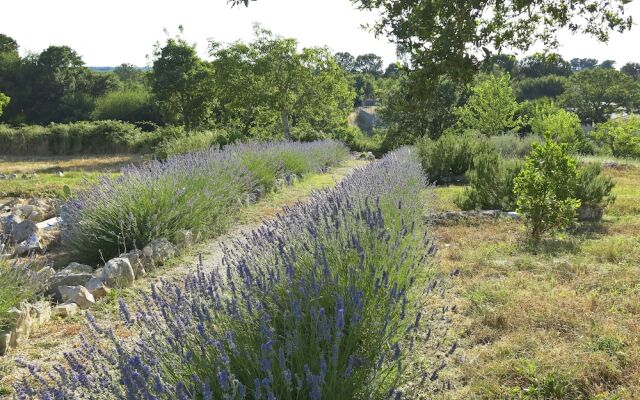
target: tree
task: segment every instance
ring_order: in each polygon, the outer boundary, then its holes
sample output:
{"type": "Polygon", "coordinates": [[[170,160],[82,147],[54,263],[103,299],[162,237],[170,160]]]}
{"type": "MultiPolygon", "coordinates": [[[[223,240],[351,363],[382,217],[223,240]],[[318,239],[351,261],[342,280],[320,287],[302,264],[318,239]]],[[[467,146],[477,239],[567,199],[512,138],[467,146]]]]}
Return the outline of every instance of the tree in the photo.
{"type": "Polygon", "coordinates": [[[355,72],[356,68],[355,67],[355,62],[356,62],[355,58],[351,53],[347,52],[339,52],[335,53],[334,57],[339,66],[345,71],[350,73],[355,72]]]}
{"type": "Polygon", "coordinates": [[[468,129],[476,130],[488,136],[500,135],[514,130],[520,126],[520,121],[515,117],[519,107],[510,84],[510,77],[506,74],[491,75],[479,81],[471,90],[471,95],[466,104],[462,107],[458,108],[456,112],[459,117],[461,126],[468,129]]]}
{"type": "Polygon", "coordinates": [[[610,69],[614,69],[616,61],[614,60],[603,60],[598,66],[599,68],[610,69]]]}
{"type": "Polygon", "coordinates": [[[374,77],[378,77],[382,75],[383,61],[381,57],[377,55],[372,53],[360,55],[355,59],[355,70],[362,73],[369,74],[373,75],[374,77]]]}
{"type": "Polygon", "coordinates": [[[640,79],[640,63],[630,62],[629,62],[622,67],[620,71],[625,74],[635,79],[640,79]]]}
{"type": "Polygon", "coordinates": [[[581,70],[594,68],[598,65],[598,61],[597,59],[585,58],[573,58],[570,62],[572,70],[575,71],[581,71],[581,70]]]}
{"type": "Polygon", "coordinates": [[[595,68],[581,71],[574,74],[567,81],[565,93],[560,98],[560,102],[566,107],[578,114],[583,122],[598,123],[606,121],[613,114],[620,111],[630,112],[637,106],[640,100],[640,85],[632,78],[614,69],[595,68]]]}
{"type": "Polygon", "coordinates": [[[572,72],[570,63],[565,60],[557,53],[544,54],[540,53],[535,54],[525,58],[519,62],[519,74],[525,78],[538,78],[550,75],[563,76],[569,76],[572,72]]]}
{"type": "Polygon", "coordinates": [[[388,130],[387,136],[385,140],[385,148],[390,149],[407,144],[413,144],[418,138],[425,137],[436,139],[440,137],[445,130],[454,126],[457,120],[455,113],[456,108],[462,104],[465,98],[465,92],[462,86],[449,79],[442,79],[436,84],[423,78],[423,71],[408,71],[397,80],[383,97],[379,111],[381,122],[388,130]],[[432,94],[427,96],[424,92],[432,94]]]}
{"type": "Polygon", "coordinates": [[[395,63],[390,63],[385,70],[383,76],[386,78],[398,78],[401,74],[402,71],[399,63],[397,62],[395,63]]]}
{"type": "MultiPolygon", "coordinates": [[[[510,48],[526,51],[535,43],[539,42],[554,48],[557,44],[557,32],[564,27],[571,31],[589,34],[602,41],[607,41],[610,30],[626,31],[632,27],[632,17],[626,17],[624,12],[629,0],[616,0],[608,2],[593,0],[568,0],[561,2],[550,0],[534,0],[526,2],[502,1],[478,1],[438,2],[431,0],[351,0],[361,8],[381,11],[381,18],[374,28],[377,33],[389,35],[414,56],[414,60],[425,66],[430,64],[438,67],[438,73],[448,66],[455,68],[454,76],[461,76],[473,69],[477,61],[475,51],[484,50],[487,54],[489,46],[498,50],[510,48]]],[[[234,5],[243,4],[248,7],[249,0],[229,0],[234,5]]]]}
{"type": "Polygon", "coordinates": [[[137,85],[142,83],[143,77],[142,71],[137,67],[132,64],[123,63],[115,68],[113,72],[119,79],[123,83],[127,86],[137,85]]]}
{"type": "Polygon", "coordinates": [[[0,53],[13,53],[17,55],[19,47],[17,41],[14,39],[4,34],[0,34],[0,53]]]}
{"type": "MultiPolygon", "coordinates": [[[[557,46],[557,31],[566,28],[572,32],[589,34],[601,41],[607,41],[611,30],[623,32],[631,28],[633,19],[624,13],[629,0],[600,1],[596,0],[570,0],[492,1],[462,0],[453,2],[429,0],[351,0],[362,9],[379,10],[382,16],[373,29],[380,34],[386,34],[410,52],[414,66],[427,68],[432,76],[447,74],[457,78],[470,79],[477,68],[479,53],[490,54],[489,48],[499,51],[506,49],[513,49],[525,52],[536,42],[552,48],[557,46]]],[[[232,2],[248,4],[247,0],[232,0],[232,2]]]]}
{"type": "Polygon", "coordinates": [[[515,81],[513,84],[517,100],[520,102],[527,100],[533,100],[545,97],[550,98],[556,98],[564,93],[565,90],[566,78],[561,76],[551,75],[550,75],[539,78],[527,78],[515,81]]]}
{"type": "Polygon", "coordinates": [[[615,157],[640,157],[640,116],[636,115],[628,115],[630,116],[613,119],[598,125],[591,135],[592,139],[601,145],[606,146],[615,157]]]}
{"type": "Polygon", "coordinates": [[[6,105],[9,104],[10,98],[4,94],[0,92],[0,116],[2,116],[3,110],[6,105]]]}
{"type": "Polygon", "coordinates": [[[272,129],[279,120],[281,132],[288,141],[292,138],[291,128],[295,126],[307,126],[320,131],[330,131],[338,126],[346,124],[346,118],[353,105],[354,94],[351,89],[346,74],[326,48],[306,48],[299,51],[297,41],[276,36],[269,31],[257,27],[255,40],[248,44],[237,42],[225,47],[212,42],[213,61],[220,99],[220,118],[226,121],[238,121],[245,132],[250,132],[254,129],[272,129]]]}
{"type": "Polygon", "coordinates": [[[519,69],[518,61],[514,55],[506,54],[496,54],[488,57],[483,60],[481,66],[481,70],[487,73],[498,72],[505,72],[515,77],[518,73],[518,67],[519,69]]]}
{"type": "Polygon", "coordinates": [[[215,101],[215,94],[213,88],[213,74],[210,65],[199,58],[193,46],[189,45],[182,38],[169,38],[163,47],[157,45],[154,53],[155,58],[150,76],[151,89],[165,122],[172,124],[183,125],[189,130],[199,127],[205,124],[211,115],[215,101]]]}
{"type": "Polygon", "coordinates": [[[567,228],[575,218],[577,209],[580,205],[580,201],[575,198],[577,174],[576,161],[568,155],[566,145],[559,145],[549,138],[542,146],[534,142],[532,151],[519,175],[514,179],[514,192],[517,197],[517,211],[524,215],[532,239],[537,243],[546,232],[567,228]]]}

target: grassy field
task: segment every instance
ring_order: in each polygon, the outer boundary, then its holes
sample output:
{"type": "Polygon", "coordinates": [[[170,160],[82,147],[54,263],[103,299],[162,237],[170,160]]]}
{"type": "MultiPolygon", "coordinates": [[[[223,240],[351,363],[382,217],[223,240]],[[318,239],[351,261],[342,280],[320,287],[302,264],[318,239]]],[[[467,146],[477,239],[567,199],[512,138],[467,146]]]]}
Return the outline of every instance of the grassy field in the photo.
{"type": "MultiPolygon", "coordinates": [[[[633,163],[603,171],[615,179],[617,200],[607,211],[603,223],[582,225],[535,248],[524,244],[524,223],[507,219],[436,227],[434,233],[440,243],[439,259],[445,273],[460,272],[448,294],[448,302],[458,305],[452,335],[461,339],[455,360],[446,373],[454,381],[453,390],[443,396],[448,399],[639,399],[640,394],[640,165],[633,163]]],[[[436,189],[439,210],[456,210],[453,200],[463,189],[453,186],[436,189]]]]}
{"type": "Polygon", "coordinates": [[[84,186],[88,182],[95,182],[100,174],[117,174],[123,166],[133,163],[141,163],[142,157],[138,155],[119,155],[115,156],[77,158],[71,157],[0,157],[0,173],[18,175],[18,179],[8,180],[0,180],[0,197],[60,197],[63,193],[63,189],[65,185],[73,189],[84,186]],[[64,172],[64,176],[57,176],[58,171],[64,172]]]}

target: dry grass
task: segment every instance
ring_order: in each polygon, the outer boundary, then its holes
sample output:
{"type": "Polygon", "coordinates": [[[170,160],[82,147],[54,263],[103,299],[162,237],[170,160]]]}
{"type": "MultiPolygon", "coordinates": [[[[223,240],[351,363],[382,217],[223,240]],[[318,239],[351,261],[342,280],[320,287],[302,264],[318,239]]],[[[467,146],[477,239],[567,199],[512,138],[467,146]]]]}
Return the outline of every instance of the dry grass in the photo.
{"type": "Polygon", "coordinates": [[[143,161],[142,156],[138,155],[113,155],[115,156],[89,157],[0,157],[0,173],[7,174],[17,174],[19,178],[11,180],[0,180],[0,199],[6,197],[62,197],[64,186],[75,189],[97,180],[100,175],[105,174],[113,175],[119,173],[120,169],[126,165],[139,163],[143,161]],[[57,171],[63,171],[64,177],[57,176],[57,171]]]}
{"type": "Polygon", "coordinates": [[[111,155],[109,156],[73,157],[14,157],[4,156],[0,157],[0,172],[5,173],[11,173],[24,174],[33,173],[65,171],[110,172],[117,172],[124,166],[134,163],[140,163],[143,157],[139,155],[111,155]]]}
{"type": "MultiPolygon", "coordinates": [[[[616,180],[618,201],[609,209],[602,224],[586,226],[532,249],[523,243],[524,228],[520,222],[507,220],[434,228],[440,244],[439,259],[444,272],[461,271],[447,301],[456,304],[458,312],[454,319],[455,335],[462,339],[455,362],[446,373],[455,385],[443,397],[451,399],[640,399],[640,196],[640,169],[633,167],[604,170],[616,180]]],[[[438,191],[444,204],[438,208],[451,209],[446,204],[459,188],[445,188],[438,191]]]]}

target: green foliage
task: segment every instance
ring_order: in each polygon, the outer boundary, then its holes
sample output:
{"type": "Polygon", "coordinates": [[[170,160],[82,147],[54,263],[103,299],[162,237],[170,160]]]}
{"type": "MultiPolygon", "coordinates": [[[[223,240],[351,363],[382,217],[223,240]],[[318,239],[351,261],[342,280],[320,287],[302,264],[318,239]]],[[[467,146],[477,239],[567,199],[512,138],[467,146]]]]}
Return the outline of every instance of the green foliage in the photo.
{"type": "Polygon", "coordinates": [[[4,94],[0,92],[0,116],[2,116],[3,110],[6,105],[9,104],[10,100],[10,98],[4,94]]]}
{"type": "Polygon", "coordinates": [[[531,127],[534,134],[540,137],[549,137],[557,142],[566,144],[569,151],[573,153],[591,153],[593,152],[588,143],[581,125],[580,120],[577,114],[561,109],[557,109],[547,113],[542,112],[531,121],[531,127]]]}
{"type": "Polygon", "coordinates": [[[527,100],[532,100],[540,98],[556,98],[564,93],[565,89],[566,78],[561,76],[551,75],[533,78],[526,78],[514,81],[513,85],[517,100],[520,102],[527,100]]]}
{"type": "Polygon", "coordinates": [[[183,132],[178,135],[169,135],[155,148],[155,154],[157,158],[163,160],[176,155],[206,150],[212,147],[220,147],[231,143],[238,139],[224,130],[209,130],[205,131],[201,131],[183,132]]]}
{"type": "Polygon", "coordinates": [[[243,135],[256,137],[255,131],[282,132],[285,139],[290,140],[292,128],[299,124],[310,126],[315,130],[327,132],[345,125],[353,104],[354,95],[346,75],[326,48],[305,48],[299,51],[297,40],[275,36],[269,31],[257,27],[254,41],[250,43],[237,42],[227,46],[211,42],[211,50],[219,100],[219,114],[220,124],[237,127],[243,135]]]}
{"type": "Polygon", "coordinates": [[[140,129],[130,124],[117,121],[98,121],[94,122],[79,122],[67,124],[51,124],[47,126],[33,125],[14,128],[4,125],[0,125],[0,154],[23,155],[63,155],[86,154],[127,153],[135,152],[141,144],[143,135],[140,129]]]}
{"type": "Polygon", "coordinates": [[[10,322],[8,314],[9,310],[20,305],[24,301],[33,300],[38,292],[42,289],[43,283],[34,278],[34,273],[25,266],[10,262],[0,255],[0,332],[7,328],[10,322]]]}
{"type": "Polygon", "coordinates": [[[510,82],[510,77],[506,74],[500,75],[490,75],[478,82],[471,90],[471,95],[465,105],[456,110],[459,120],[461,126],[468,129],[474,129],[485,135],[490,136],[502,134],[513,131],[519,127],[521,123],[516,116],[519,106],[515,98],[510,82]]]}
{"type": "Polygon", "coordinates": [[[336,165],[348,157],[348,151],[343,144],[333,141],[305,144],[286,142],[239,144],[227,146],[222,150],[212,150],[175,156],[163,162],[156,161],[137,167],[132,166],[123,174],[114,178],[105,177],[96,184],[76,193],[74,199],[64,205],[61,214],[63,220],[62,237],[63,245],[79,260],[89,262],[116,256],[124,251],[144,247],[153,239],[164,238],[173,241],[180,230],[188,229],[203,237],[211,237],[223,232],[244,204],[251,203],[276,188],[276,181],[290,176],[322,171],[331,166],[336,165]]]}
{"type": "Polygon", "coordinates": [[[400,78],[388,91],[383,97],[379,113],[382,126],[388,130],[384,147],[390,149],[413,143],[421,137],[436,139],[442,135],[445,130],[455,125],[457,118],[453,112],[464,101],[464,94],[461,86],[450,80],[443,79],[435,83],[426,80],[420,71],[411,71],[400,78]]]}
{"type": "Polygon", "coordinates": [[[131,87],[111,92],[97,99],[95,108],[91,114],[92,119],[97,120],[116,120],[134,123],[141,121],[160,123],[160,118],[157,111],[150,94],[145,88],[139,86],[137,87],[131,87]]]}
{"type": "Polygon", "coordinates": [[[521,76],[525,78],[539,78],[552,75],[557,76],[569,76],[572,72],[570,63],[565,60],[558,53],[536,53],[536,54],[526,57],[518,63],[518,71],[521,76]]]}
{"type": "Polygon", "coordinates": [[[575,111],[580,117],[583,122],[598,123],[608,120],[612,114],[623,111],[630,112],[640,103],[640,85],[637,81],[625,74],[614,69],[595,68],[579,71],[567,79],[566,91],[560,98],[560,102],[566,107],[575,111]]]}
{"type": "MultiPolygon", "coordinates": [[[[433,76],[449,75],[455,78],[471,79],[479,62],[479,54],[491,55],[488,49],[511,49],[527,52],[536,42],[552,48],[557,43],[557,32],[563,28],[593,36],[605,42],[610,31],[625,31],[631,27],[632,19],[625,11],[629,1],[619,0],[604,2],[593,0],[571,0],[559,3],[555,0],[536,0],[524,2],[509,1],[485,2],[466,0],[453,3],[426,0],[353,0],[360,8],[379,11],[381,17],[373,29],[379,34],[389,35],[399,48],[412,55],[412,64],[428,71],[433,76]]],[[[243,3],[248,4],[248,0],[231,0],[235,4],[243,3]]]]}
{"type": "Polygon", "coordinates": [[[637,80],[640,79],[640,63],[632,62],[630,62],[626,64],[619,70],[623,73],[637,80]]]}
{"type": "Polygon", "coordinates": [[[454,202],[463,210],[485,209],[513,211],[516,207],[516,197],[514,191],[514,178],[519,175],[523,167],[522,161],[514,160],[506,161],[496,152],[483,152],[475,155],[473,162],[473,166],[467,174],[467,178],[469,185],[461,197],[454,202]]]}
{"type": "Polygon", "coordinates": [[[581,202],[581,206],[585,206],[597,209],[603,209],[615,200],[615,195],[611,193],[615,185],[612,178],[608,176],[602,176],[600,164],[594,163],[590,163],[580,167],[577,174],[577,180],[575,196],[581,202]]]}
{"type": "Polygon", "coordinates": [[[491,151],[485,140],[479,140],[473,133],[469,133],[458,135],[452,133],[448,133],[436,140],[430,139],[426,137],[417,143],[418,155],[420,159],[422,167],[430,182],[439,183],[447,183],[454,179],[460,179],[472,168],[474,158],[479,154],[491,151]]]}
{"type": "Polygon", "coordinates": [[[188,129],[193,129],[205,125],[209,120],[215,100],[213,86],[213,74],[210,65],[201,60],[197,55],[194,47],[188,44],[182,38],[170,38],[163,47],[157,46],[154,54],[155,58],[150,76],[151,90],[157,102],[165,123],[183,125],[188,129]]]}
{"type": "Polygon", "coordinates": [[[536,143],[542,143],[543,139],[539,136],[531,135],[521,136],[517,134],[504,135],[494,136],[486,139],[488,144],[498,152],[503,158],[522,158],[526,157],[531,153],[533,144],[536,143]]]}
{"type": "Polygon", "coordinates": [[[575,198],[577,174],[576,161],[570,157],[565,144],[560,145],[548,138],[543,145],[534,144],[532,153],[527,159],[521,173],[515,178],[514,192],[517,197],[517,211],[522,214],[526,220],[531,238],[536,242],[540,240],[545,233],[550,232],[568,227],[575,218],[576,210],[580,205],[580,200],[575,198]]]}
{"type": "Polygon", "coordinates": [[[631,116],[614,119],[598,125],[590,135],[593,140],[599,144],[607,147],[611,154],[618,157],[640,158],[640,116],[636,115],[629,115],[631,116]]]}

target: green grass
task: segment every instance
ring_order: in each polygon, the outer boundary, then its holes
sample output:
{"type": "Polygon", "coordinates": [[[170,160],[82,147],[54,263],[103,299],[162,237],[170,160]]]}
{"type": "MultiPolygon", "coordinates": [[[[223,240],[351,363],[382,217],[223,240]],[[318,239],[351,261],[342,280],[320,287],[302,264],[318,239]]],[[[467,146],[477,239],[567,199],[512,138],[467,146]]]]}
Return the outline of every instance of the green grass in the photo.
{"type": "MultiPolygon", "coordinates": [[[[442,397],[451,399],[640,399],[640,273],[640,169],[629,162],[625,168],[606,168],[602,171],[615,179],[617,201],[607,209],[602,224],[585,224],[534,247],[525,244],[525,231],[522,222],[509,220],[489,221],[474,225],[438,226],[434,233],[440,243],[439,259],[445,273],[459,269],[460,273],[444,302],[457,305],[458,313],[454,318],[455,328],[451,335],[461,339],[458,360],[446,373],[454,382],[454,388],[442,397]]],[[[459,186],[436,188],[440,209],[456,209],[452,199],[461,191],[459,186]]]]}
{"type": "MultiPolygon", "coordinates": [[[[0,197],[53,197],[60,198],[64,197],[64,187],[67,186],[73,191],[85,187],[90,184],[97,182],[99,176],[103,176],[106,174],[97,172],[71,171],[65,173],[61,178],[54,173],[42,173],[30,178],[26,179],[19,176],[18,179],[0,181],[0,197]]],[[[114,177],[118,175],[117,173],[108,173],[109,176],[114,177]]]]}

